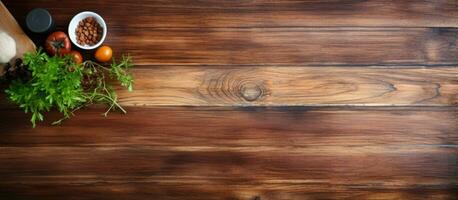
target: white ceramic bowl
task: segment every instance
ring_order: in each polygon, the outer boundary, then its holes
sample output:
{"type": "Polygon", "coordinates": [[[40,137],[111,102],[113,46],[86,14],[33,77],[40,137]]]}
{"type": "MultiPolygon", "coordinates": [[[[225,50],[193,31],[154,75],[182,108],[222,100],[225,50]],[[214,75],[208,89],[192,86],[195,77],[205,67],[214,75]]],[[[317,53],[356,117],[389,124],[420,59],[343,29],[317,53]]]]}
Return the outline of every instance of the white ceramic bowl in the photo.
{"type": "Polygon", "coordinates": [[[73,44],[82,49],[89,50],[94,49],[98,47],[104,42],[107,32],[107,28],[106,24],[104,20],[101,16],[96,13],[88,11],[84,11],[79,13],[72,18],[68,27],[68,31],[69,37],[73,44]],[[99,24],[103,29],[102,37],[100,41],[96,44],[92,46],[86,45],[83,46],[77,43],[76,34],[75,32],[79,22],[88,17],[94,17],[94,18],[99,24]]]}

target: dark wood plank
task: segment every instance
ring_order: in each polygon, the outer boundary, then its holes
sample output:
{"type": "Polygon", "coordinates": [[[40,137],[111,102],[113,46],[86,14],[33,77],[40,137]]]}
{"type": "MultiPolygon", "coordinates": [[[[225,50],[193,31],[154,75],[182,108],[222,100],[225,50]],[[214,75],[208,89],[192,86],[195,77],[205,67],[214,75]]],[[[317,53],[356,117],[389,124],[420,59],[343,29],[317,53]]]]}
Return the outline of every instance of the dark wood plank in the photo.
{"type": "MultiPolygon", "coordinates": [[[[276,3],[269,2],[195,1],[151,1],[134,4],[119,2],[92,1],[88,2],[74,1],[56,3],[35,1],[31,2],[5,1],[7,5],[21,22],[29,9],[41,5],[50,5],[49,9],[56,14],[60,29],[66,30],[66,25],[72,16],[82,8],[98,11],[107,18],[109,32],[106,43],[113,46],[118,56],[121,52],[133,55],[137,64],[171,65],[225,65],[230,64],[255,65],[316,64],[322,65],[345,64],[369,65],[374,64],[458,64],[457,49],[458,32],[454,25],[458,24],[456,17],[456,1],[445,2],[415,1],[403,3],[405,1],[385,2],[368,1],[334,2],[296,1],[276,3]],[[382,24],[385,28],[374,27],[358,28],[358,22],[350,27],[329,27],[322,25],[312,27],[288,25],[283,22],[295,20],[282,20],[277,23],[266,17],[253,17],[241,15],[239,9],[251,9],[250,13],[260,10],[271,16],[276,9],[297,10],[292,14],[287,12],[278,14],[306,22],[301,16],[308,16],[302,9],[316,10],[315,17],[319,22],[325,19],[323,11],[338,10],[348,4],[351,4],[343,11],[354,12],[351,8],[380,9],[385,5],[400,12],[418,13],[426,12],[429,19],[433,19],[428,10],[433,9],[445,10],[439,14],[453,22],[446,27],[426,28],[422,26],[415,28],[403,28],[408,26],[390,28],[382,24]],[[208,13],[198,11],[203,9],[218,13],[231,12],[233,16],[243,19],[265,20],[274,24],[266,26],[233,26],[217,21],[220,26],[207,26],[205,21],[193,18],[192,12],[181,13],[181,19],[171,19],[179,15],[181,9],[193,10],[200,16],[214,17],[218,14],[208,13]],[[162,16],[164,25],[160,25],[160,20],[147,17],[161,12],[162,8],[168,16],[162,16]],[[182,26],[173,23],[186,22],[183,18],[196,21],[182,26]],[[359,4],[369,4],[363,7],[359,4]]],[[[389,16],[385,10],[380,16],[366,10],[366,14],[374,17],[389,16]]],[[[361,20],[374,23],[375,19],[356,17],[361,20]]],[[[388,20],[398,22],[406,18],[395,15],[397,20],[388,20]]],[[[339,20],[348,19],[349,14],[345,12],[346,18],[339,16],[339,20]]],[[[246,24],[243,20],[236,20],[237,23],[246,24]]],[[[446,20],[442,19],[434,24],[440,24],[446,20]]],[[[280,16],[273,19],[282,19],[280,16]]]]}
{"type": "Polygon", "coordinates": [[[109,199],[121,194],[132,199],[148,194],[159,199],[176,199],[184,194],[177,194],[186,191],[192,196],[188,199],[200,199],[211,195],[213,199],[223,199],[231,197],[235,199],[248,199],[246,195],[258,196],[268,199],[289,199],[288,196],[303,199],[315,196],[329,197],[334,193],[336,198],[344,197],[357,199],[358,194],[363,194],[373,198],[384,193],[392,193],[386,199],[409,199],[413,194],[402,196],[406,193],[419,192],[416,197],[429,198],[431,194],[420,192],[424,190],[447,199],[453,197],[456,187],[456,165],[457,153],[456,149],[429,149],[420,147],[410,151],[395,149],[391,152],[372,152],[357,150],[352,151],[350,147],[346,148],[347,153],[335,153],[340,149],[326,150],[316,148],[306,153],[296,153],[292,151],[272,151],[259,149],[255,152],[243,151],[182,149],[175,151],[168,148],[154,149],[141,147],[127,148],[89,148],[85,147],[41,148],[2,148],[0,170],[2,171],[0,187],[1,195],[16,196],[25,196],[29,199],[56,199],[66,191],[74,189],[85,192],[76,196],[80,199],[90,199],[97,196],[101,199],[109,199]],[[271,192],[276,195],[270,198],[271,192]]]}
{"type": "MultiPolygon", "coordinates": [[[[40,146],[105,146],[141,145],[164,146],[205,146],[214,148],[235,146],[246,147],[269,147],[276,148],[289,147],[338,146],[354,146],[389,145],[410,145],[414,146],[429,145],[456,145],[458,141],[457,128],[457,107],[380,107],[344,109],[340,107],[208,107],[127,107],[128,115],[113,113],[105,119],[101,114],[105,111],[100,108],[88,108],[77,112],[75,117],[61,126],[51,126],[47,123],[42,123],[37,128],[32,129],[27,115],[16,109],[1,109],[0,122],[1,135],[0,140],[0,146],[5,147],[40,146]]],[[[59,118],[58,113],[52,112],[47,115],[50,120],[59,118]]]]}
{"type": "Polygon", "coordinates": [[[204,181],[188,182],[183,180],[172,181],[165,183],[160,183],[142,179],[132,180],[128,183],[116,181],[112,182],[103,181],[98,181],[88,178],[72,177],[70,178],[62,178],[58,181],[50,182],[41,181],[27,184],[16,183],[6,188],[0,188],[0,198],[11,199],[29,199],[35,197],[42,197],[46,199],[59,200],[64,196],[68,199],[95,199],[102,200],[123,199],[130,200],[158,198],[162,200],[175,200],[179,199],[194,200],[219,200],[223,199],[232,200],[255,200],[259,199],[276,200],[284,200],[299,199],[297,200],[322,199],[383,200],[451,200],[455,198],[457,187],[453,186],[446,188],[436,188],[432,189],[419,186],[413,189],[374,189],[362,188],[356,184],[349,190],[345,190],[336,185],[326,185],[310,183],[301,183],[289,184],[275,183],[237,184],[225,183],[221,184],[213,182],[208,183],[204,181]],[[70,179],[71,183],[66,182],[70,179]]]}
{"type": "Polygon", "coordinates": [[[355,108],[351,109],[331,108],[312,109],[303,107],[291,108],[129,108],[129,115],[112,114],[106,120],[96,114],[103,110],[92,108],[84,111],[61,127],[40,126],[36,129],[27,128],[24,123],[28,123],[25,115],[16,110],[2,109],[0,128],[3,132],[0,142],[0,198],[19,199],[59,199],[64,194],[78,196],[78,199],[111,199],[117,197],[132,199],[150,196],[161,199],[248,199],[259,197],[263,199],[339,199],[343,198],[358,199],[429,199],[451,199],[457,187],[458,138],[457,134],[457,109],[433,107],[427,108],[355,108]]]}
{"type": "Polygon", "coordinates": [[[120,0],[86,0],[72,1],[50,0],[20,1],[14,0],[2,0],[13,11],[18,19],[22,20],[28,10],[37,7],[44,7],[50,10],[60,26],[66,26],[72,16],[83,10],[93,10],[105,17],[111,26],[130,28],[149,27],[280,27],[327,26],[391,26],[414,27],[458,27],[458,3],[454,0],[404,0],[400,1],[388,0],[348,0],[302,1],[289,0],[281,1],[258,0],[254,1],[240,0],[201,0],[197,1],[189,0],[146,0],[131,2],[120,0]]]}
{"type": "Polygon", "coordinates": [[[440,147],[420,146],[413,148],[408,146],[387,148],[348,146],[350,147],[331,146],[302,148],[286,147],[280,148],[260,146],[246,147],[221,147],[159,146],[147,146],[139,145],[130,147],[1,147],[0,176],[3,183],[12,183],[21,181],[21,177],[37,177],[58,176],[94,176],[108,177],[113,176],[139,177],[164,178],[155,181],[162,182],[172,181],[177,178],[185,179],[189,177],[194,177],[199,181],[217,179],[221,178],[231,182],[249,182],[258,179],[262,182],[282,182],[286,183],[301,182],[312,182],[349,185],[355,184],[370,188],[372,184],[382,184],[373,188],[388,188],[391,184],[399,183],[392,188],[408,188],[415,184],[426,186],[446,186],[457,182],[451,177],[456,176],[457,147],[440,147]]]}
{"type": "Polygon", "coordinates": [[[296,65],[369,65],[373,64],[394,65],[398,64],[409,65],[420,63],[429,65],[458,63],[458,29],[441,28],[427,29],[420,28],[410,29],[386,28],[281,28],[226,29],[197,29],[183,28],[171,29],[149,28],[137,29],[112,28],[106,43],[113,46],[119,56],[120,52],[129,53],[133,56],[136,64],[171,65],[296,65]]]}

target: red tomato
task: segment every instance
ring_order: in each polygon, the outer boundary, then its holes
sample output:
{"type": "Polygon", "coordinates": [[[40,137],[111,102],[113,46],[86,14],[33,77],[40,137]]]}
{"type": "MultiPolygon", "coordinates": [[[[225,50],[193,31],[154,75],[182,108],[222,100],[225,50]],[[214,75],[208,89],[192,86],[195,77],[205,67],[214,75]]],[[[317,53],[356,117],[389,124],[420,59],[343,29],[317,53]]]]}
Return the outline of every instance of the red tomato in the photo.
{"type": "Polygon", "coordinates": [[[81,64],[83,61],[83,56],[77,51],[73,50],[68,53],[64,55],[70,55],[72,56],[75,63],[77,64],[81,64]]]}
{"type": "Polygon", "coordinates": [[[64,32],[60,31],[53,33],[49,35],[45,42],[45,48],[48,53],[52,56],[56,55],[63,55],[69,53],[71,50],[71,43],[69,38],[64,32]]]}

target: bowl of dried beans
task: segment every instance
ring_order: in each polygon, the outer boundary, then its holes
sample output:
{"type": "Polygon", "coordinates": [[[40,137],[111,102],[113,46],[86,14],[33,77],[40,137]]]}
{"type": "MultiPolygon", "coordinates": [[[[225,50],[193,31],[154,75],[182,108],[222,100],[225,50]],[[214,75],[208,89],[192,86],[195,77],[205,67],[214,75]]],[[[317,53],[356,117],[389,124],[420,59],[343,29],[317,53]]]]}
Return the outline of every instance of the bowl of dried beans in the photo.
{"type": "Polygon", "coordinates": [[[73,44],[82,49],[90,50],[98,47],[102,44],[105,39],[107,33],[107,29],[106,24],[104,20],[101,16],[96,13],[88,11],[84,11],[74,16],[70,22],[68,29],[69,37],[73,44]]]}

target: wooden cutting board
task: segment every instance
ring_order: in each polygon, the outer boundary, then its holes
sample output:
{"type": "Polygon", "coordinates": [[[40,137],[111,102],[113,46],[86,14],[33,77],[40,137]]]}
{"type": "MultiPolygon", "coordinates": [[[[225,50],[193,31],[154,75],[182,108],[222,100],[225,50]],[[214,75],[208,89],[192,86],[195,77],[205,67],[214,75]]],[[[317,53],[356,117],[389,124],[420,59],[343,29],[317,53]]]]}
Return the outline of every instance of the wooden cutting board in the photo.
{"type": "MultiPolygon", "coordinates": [[[[18,57],[22,57],[22,56],[25,52],[29,52],[35,50],[36,48],[35,44],[32,41],[24,32],[19,25],[15,19],[3,4],[0,0],[0,31],[8,33],[15,40],[16,44],[16,58],[18,57]]],[[[0,65],[0,77],[3,73],[4,69],[4,67],[0,65]]]]}

